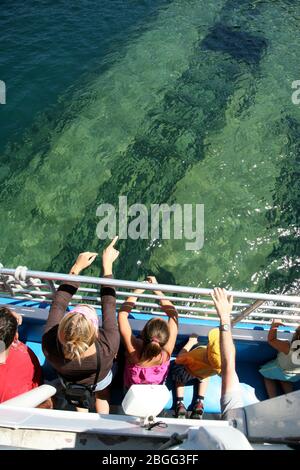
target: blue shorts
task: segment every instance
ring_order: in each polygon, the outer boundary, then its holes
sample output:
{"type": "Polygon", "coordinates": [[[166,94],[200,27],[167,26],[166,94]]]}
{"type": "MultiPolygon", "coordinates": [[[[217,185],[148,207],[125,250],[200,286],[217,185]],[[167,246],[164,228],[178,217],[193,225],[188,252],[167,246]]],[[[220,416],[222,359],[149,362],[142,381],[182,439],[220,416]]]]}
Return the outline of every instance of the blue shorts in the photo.
{"type": "Polygon", "coordinates": [[[295,382],[300,381],[300,375],[298,374],[286,374],[280,367],[277,361],[277,359],[274,359],[263,365],[259,370],[259,371],[264,377],[269,379],[290,382],[295,382]]]}

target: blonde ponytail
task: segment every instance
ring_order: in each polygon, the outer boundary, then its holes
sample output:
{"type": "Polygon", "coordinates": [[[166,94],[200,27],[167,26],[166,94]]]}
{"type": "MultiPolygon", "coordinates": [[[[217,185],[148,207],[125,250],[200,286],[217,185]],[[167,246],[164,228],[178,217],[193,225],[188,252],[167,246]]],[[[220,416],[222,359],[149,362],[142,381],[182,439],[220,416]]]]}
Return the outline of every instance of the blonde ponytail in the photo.
{"type": "Polygon", "coordinates": [[[72,360],[76,359],[80,362],[81,358],[86,350],[89,348],[88,344],[80,340],[73,340],[75,341],[70,341],[66,342],[63,346],[64,357],[67,359],[72,360]]]}
{"type": "Polygon", "coordinates": [[[77,359],[80,364],[80,362],[82,357],[89,347],[95,342],[97,335],[97,331],[92,322],[79,313],[73,313],[71,312],[64,316],[59,325],[58,332],[58,337],[61,342],[65,359],[73,360],[77,359]]]}

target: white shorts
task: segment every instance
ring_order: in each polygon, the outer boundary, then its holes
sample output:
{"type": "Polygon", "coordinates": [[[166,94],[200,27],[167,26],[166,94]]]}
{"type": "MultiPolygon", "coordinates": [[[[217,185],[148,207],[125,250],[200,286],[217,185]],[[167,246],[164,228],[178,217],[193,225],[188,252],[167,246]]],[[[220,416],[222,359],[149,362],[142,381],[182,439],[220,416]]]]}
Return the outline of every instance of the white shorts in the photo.
{"type": "Polygon", "coordinates": [[[94,392],[97,392],[103,390],[111,384],[112,380],[116,373],[117,368],[116,366],[116,362],[114,362],[112,368],[108,373],[106,377],[96,384],[96,386],[94,390],[94,392]]]}

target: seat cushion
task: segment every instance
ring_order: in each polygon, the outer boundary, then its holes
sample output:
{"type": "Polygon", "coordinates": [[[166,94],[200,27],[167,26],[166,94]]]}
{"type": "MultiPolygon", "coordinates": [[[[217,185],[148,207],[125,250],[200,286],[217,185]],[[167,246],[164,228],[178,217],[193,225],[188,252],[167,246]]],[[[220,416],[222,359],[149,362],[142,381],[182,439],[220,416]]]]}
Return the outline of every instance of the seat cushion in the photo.
{"type": "Polygon", "coordinates": [[[43,366],[45,362],[45,357],[43,352],[42,349],[41,343],[27,341],[26,344],[35,354],[37,357],[39,361],[41,366],[43,366]]]}

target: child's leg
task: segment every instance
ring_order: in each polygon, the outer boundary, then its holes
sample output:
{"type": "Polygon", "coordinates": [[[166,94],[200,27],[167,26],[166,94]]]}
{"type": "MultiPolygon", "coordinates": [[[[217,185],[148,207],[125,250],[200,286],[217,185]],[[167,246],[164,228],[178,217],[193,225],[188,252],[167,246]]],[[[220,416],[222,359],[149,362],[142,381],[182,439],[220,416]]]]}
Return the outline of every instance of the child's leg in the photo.
{"type": "Polygon", "coordinates": [[[176,382],[176,401],[175,416],[178,418],[185,418],[187,414],[187,411],[184,404],[184,386],[182,383],[176,382]]]}
{"type": "Polygon", "coordinates": [[[109,414],[109,409],[110,391],[110,387],[108,386],[103,390],[96,392],[96,398],[95,402],[96,412],[98,413],[105,414],[109,414]]]}
{"type": "Polygon", "coordinates": [[[264,377],[264,381],[267,393],[269,398],[273,398],[277,396],[278,396],[277,388],[275,380],[269,379],[264,377]]]}
{"type": "Polygon", "coordinates": [[[203,381],[199,382],[198,389],[198,399],[204,400],[204,399],[208,385],[209,381],[209,377],[207,378],[201,380],[203,381]]]}
{"type": "MultiPolygon", "coordinates": [[[[182,378],[182,373],[185,369],[184,365],[178,366],[180,365],[175,365],[176,369],[176,373],[172,376],[176,383],[176,401],[175,416],[178,418],[185,418],[187,415],[187,411],[184,404],[184,384],[185,383],[181,382],[182,378]],[[177,375],[180,370],[179,377],[177,375]]],[[[196,334],[192,334],[183,348],[179,352],[177,356],[178,358],[182,354],[190,351],[194,346],[198,344],[198,337],[196,334]]]]}
{"type": "Polygon", "coordinates": [[[293,384],[290,382],[284,381],[280,381],[280,384],[285,394],[287,394],[293,392],[293,384]]]}
{"type": "Polygon", "coordinates": [[[180,383],[177,382],[176,385],[176,397],[177,401],[179,400],[183,401],[184,397],[184,385],[180,383]]]}
{"type": "Polygon", "coordinates": [[[195,402],[193,408],[190,418],[193,419],[201,419],[203,415],[204,411],[204,407],[203,402],[207,388],[209,382],[209,378],[204,378],[198,385],[198,394],[195,402]]]}

